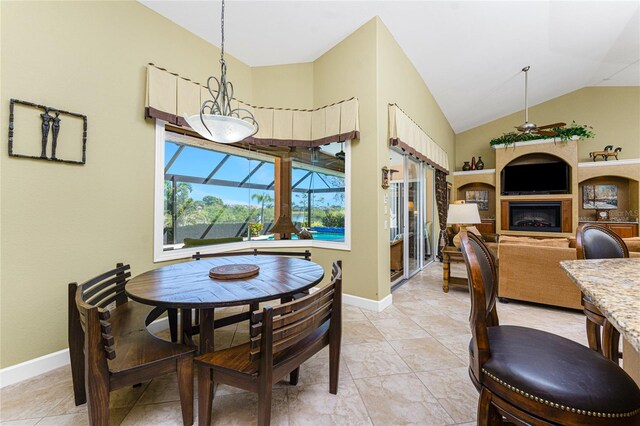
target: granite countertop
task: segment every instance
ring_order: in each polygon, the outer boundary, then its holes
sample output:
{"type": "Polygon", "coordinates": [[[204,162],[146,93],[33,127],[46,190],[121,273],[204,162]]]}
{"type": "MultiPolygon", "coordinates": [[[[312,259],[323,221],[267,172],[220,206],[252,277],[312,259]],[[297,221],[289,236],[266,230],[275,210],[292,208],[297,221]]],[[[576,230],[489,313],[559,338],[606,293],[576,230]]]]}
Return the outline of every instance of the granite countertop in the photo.
{"type": "Polygon", "coordinates": [[[636,350],[640,352],[640,259],[635,257],[630,259],[576,260],[561,261],[560,264],[574,283],[585,293],[622,335],[636,350]]]}

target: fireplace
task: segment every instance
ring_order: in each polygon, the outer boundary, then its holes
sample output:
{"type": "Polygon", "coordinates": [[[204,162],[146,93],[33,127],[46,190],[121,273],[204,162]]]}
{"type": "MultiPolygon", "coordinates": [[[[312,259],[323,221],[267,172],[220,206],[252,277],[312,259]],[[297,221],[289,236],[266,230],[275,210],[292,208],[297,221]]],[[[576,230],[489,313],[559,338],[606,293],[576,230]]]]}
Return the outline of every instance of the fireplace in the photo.
{"type": "Polygon", "coordinates": [[[509,230],[540,232],[562,232],[562,201],[518,202],[517,202],[509,201],[509,230]]]}

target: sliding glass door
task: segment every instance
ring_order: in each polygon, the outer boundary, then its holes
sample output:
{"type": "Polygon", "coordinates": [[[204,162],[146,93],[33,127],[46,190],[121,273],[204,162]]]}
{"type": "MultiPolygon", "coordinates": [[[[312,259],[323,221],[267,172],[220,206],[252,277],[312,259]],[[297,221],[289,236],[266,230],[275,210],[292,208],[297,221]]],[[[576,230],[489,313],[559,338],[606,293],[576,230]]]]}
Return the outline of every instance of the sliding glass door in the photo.
{"type": "Polygon", "coordinates": [[[389,212],[390,248],[390,281],[392,285],[401,281],[405,278],[406,274],[405,261],[406,258],[405,253],[405,201],[406,199],[404,191],[404,156],[396,151],[390,151],[390,167],[391,171],[390,175],[388,200],[389,212]]]}
{"type": "Polygon", "coordinates": [[[407,243],[405,247],[406,268],[408,273],[407,277],[411,276],[418,272],[422,266],[422,253],[424,240],[422,237],[422,217],[423,213],[422,198],[423,194],[421,189],[422,185],[422,170],[421,163],[408,156],[405,156],[405,170],[407,171],[405,181],[405,197],[407,204],[405,211],[405,236],[407,243]]]}
{"type": "Polygon", "coordinates": [[[388,197],[390,241],[390,280],[393,285],[413,276],[433,260],[434,246],[434,177],[434,170],[429,166],[416,160],[408,155],[392,150],[390,154],[390,169],[392,170],[388,197]]]}

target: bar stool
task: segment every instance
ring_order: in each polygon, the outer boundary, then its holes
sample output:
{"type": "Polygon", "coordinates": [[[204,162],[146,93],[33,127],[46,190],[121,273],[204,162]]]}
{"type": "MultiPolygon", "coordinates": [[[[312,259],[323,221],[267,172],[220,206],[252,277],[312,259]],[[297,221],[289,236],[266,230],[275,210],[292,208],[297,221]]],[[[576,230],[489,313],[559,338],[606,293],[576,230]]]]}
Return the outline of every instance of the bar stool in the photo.
{"type": "MultiPolygon", "coordinates": [[[[576,250],[578,259],[592,259],[629,258],[629,252],[622,238],[608,228],[597,224],[586,223],[578,227],[576,234],[576,250]]],[[[620,336],[618,331],[608,322],[602,313],[592,302],[587,295],[582,294],[583,311],[586,317],[586,328],[589,347],[615,362],[618,363],[620,358],[619,343],[620,336]]]]}
{"type": "Polygon", "coordinates": [[[462,231],[461,235],[462,251],[467,267],[470,283],[471,309],[470,322],[472,334],[469,373],[472,381],[480,392],[477,425],[499,425],[503,423],[503,415],[509,421],[520,424],[545,425],[551,424],[574,425],[640,425],[640,390],[631,377],[616,364],[594,351],[576,342],[544,331],[518,326],[500,326],[496,306],[497,279],[493,256],[478,236],[462,231]]]}

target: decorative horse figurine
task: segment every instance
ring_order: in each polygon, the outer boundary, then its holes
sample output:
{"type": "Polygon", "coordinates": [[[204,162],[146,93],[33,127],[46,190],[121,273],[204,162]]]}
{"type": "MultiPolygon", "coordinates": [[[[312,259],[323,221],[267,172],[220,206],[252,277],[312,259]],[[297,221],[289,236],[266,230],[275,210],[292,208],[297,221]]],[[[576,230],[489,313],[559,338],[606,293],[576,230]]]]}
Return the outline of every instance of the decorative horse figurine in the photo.
{"type": "Polygon", "coordinates": [[[600,156],[606,161],[608,160],[608,157],[615,157],[616,160],[618,160],[618,153],[622,151],[622,147],[617,147],[613,152],[613,145],[608,145],[606,146],[605,146],[603,151],[594,151],[589,153],[590,158],[595,162],[597,157],[600,156]]]}

